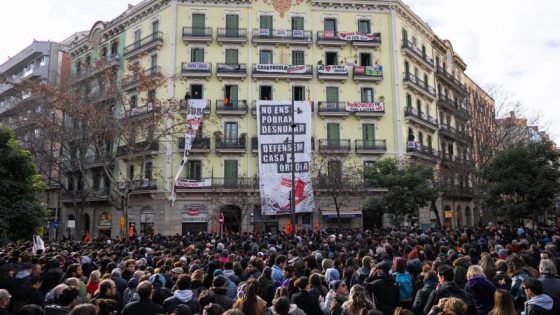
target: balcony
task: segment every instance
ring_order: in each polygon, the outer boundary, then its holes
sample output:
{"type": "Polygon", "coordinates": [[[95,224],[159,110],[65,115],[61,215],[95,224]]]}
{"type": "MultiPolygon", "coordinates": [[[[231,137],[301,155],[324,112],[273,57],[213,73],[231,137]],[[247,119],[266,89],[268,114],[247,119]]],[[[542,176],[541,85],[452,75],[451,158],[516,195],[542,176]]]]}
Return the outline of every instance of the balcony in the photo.
{"type": "Polygon", "coordinates": [[[217,40],[220,45],[224,44],[243,44],[247,42],[247,29],[234,29],[222,28],[218,28],[217,40]]]}
{"type": "Polygon", "coordinates": [[[216,106],[215,113],[220,116],[232,115],[233,116],[242,116],[246,114],[248,110],[247,100],[236,100],[230,101],[225,105],[223,100],[216,100],[216,106]]]}
{"type": "Polygon", "coordinates": [[[20,96],[11,96],[6,98],[1,101],[0,102],[0,113],[5,113],[9,111],[17,108],[19,110],[24,110],[21,108],[25,105],[33,104],[34,102],[32,101],[37,100],[38,96],[34,94],[21,95],[20,93],[20,96]]]}
{"type": "Polygon", "coordinates": [[[418,63],[426,70],[433,73],[434,67],[434,63],[433,59],[428,56],[425,51],[423,51],[411,42],[409,41],[403,41],[401,48],[403,53],[409,57],[413,59],[418,63]]]}
{"type": "Polygon", "coordinates": [[[352,42],[352,45],[358,48],[373,48],[380,47],[382,42],[381,39],[381,34],[379,33],[351,32],[340,32],[339,35],[340,37],[352,42]]]}
{"type": "Polygon", "coordinates": [[[221,140],[223,139],[216,139],[215,148],[216,152],[220,154],[233,153],[246,153],[246,137],[238,137],[240,138],[227,139],[221,140]]]}
{"type": "Polygon", "coordinates": [[[212,75],[212,64],[205,62],[183,62],[182,65],[181,76],[189,78],[204,78],[209,79],[212,75]]]}
{"type": "Polygon", "coordinates": [[[459,156],[448,154],[442,151],[441,158],[442,163],[448,166],[454,163],[458,163],[462,161],[459,156]]]}
{"type": "Polygon", "coordinates": [[[156,108],[150,103],[145,106],[133,108],[126,112],[121,113],[120,118],[120,122],[127,121],[136,121],[144,118],[151,117],[156,113],[158,112],[156,108]]]}
{"type": "Polygon", "coordinates": [[[416,108],[411,107],[407,107],[405,110],[405,119],[409,120],[409,122],[415,123],[420,125],[431,129],[434,131],[438,129],[438,121],[434,118],[433,117],[422,112],[419,113],[416,108]]]}
{"type": "Polygon", "coordinates": [[[163,44],[163,32],[158,32],[150,35],[124,48],[123,54],[126,59],[130,59],[141,56],[155,49],[159,49],[163,44]]]}
{"type": "Polygon", "coordinates": [[[348,67],[344,65],[317,65],[317,76],[319,80],[326,81],[345,81],[348,77],[348,67]]]}
{"type": "Polygon", "coordinates": [[[182,38],[185,44],[194,43],[204,43],[208,44],[208,43],[212,42],[213,36],[213,29],[208,27],[204,28],[183,27],[183,31],[182,38]]]}
{"type": "MultiPolygon", "coordinates": [[[[128,91],[138,87],[140,85],[140,81],[141,81],[139,76],[134,74],[130,74],[129,76],[124,78],[121,82],[121,87],[124,91],[128,91]]],[[[143,76],[147,78],[151,78],[161,74],[161,67],[157,66],[144,70],[143,76]]]]}
{"type": "MultiPolygon", "coordinates": [[[[210,151],[210,138],[202,137],[196,137],[192,139],[191,149],[190,152],[193,153],[209,153],[210,151]]],[[[185,137],[182,137],[178,138],[178,149],[182,152],[185,148],[185,137]]]]}
{"type": "Polygon", "coordinates": [[[458,92],[463,95],[467,95],[468,91],[465,85],[459,81],[456,77],[446,71],[447,70],[441,67],[442,66],[437,66],[436,69],[436,77],[440,79],[450,85],[458,92]]]}
{"type": "Polygon", "coordinates": [[[353,79],[356,81],[373,82],[377,82],[383,80],[383,70],[382,66],[379,65],[375,66],[353,66],[353,79]]]}
{"type": "Polygon", "coordinates": [[[210,190],[214,191],[222,189],[227,190],[235,189],[238,190],[254,190],[259,188],[259,179],[256,177],[238,177],[228,178],[206,177],[202,177],[200,178],[181,178],[174,184],[178,192],[187,192],[193,190],[210,190]]]}
{"type": "Polygon", "coordinates": [[[448,197],[452,197],[470,199],[474,196],[474,192],[472,187],[464,186],[463,184],[463,186],[456,184],[442,183],[439,187],[439,189],[444,195],[448,197]]]}
{"type": "Polygon", "coordinates": [[[433,148],[410,140],[407,144],[407,152],[409,152],[412,157],[419,158],[427,161],[431,163],[436,163],[439,158],[440,154],[438,150],[434,149],[433,148]]]}
{"type": "Polygon", "coordinates": [[[441,94],[438,97],[437,101],[437,105],[461,117],[468,120],[469,114],[465,106],[457,101],[450,98],[445,95],[441,94]]]}
{"type": "Polygon", "coordinates": [[[92,93],[90,93],[87,97],[87,101],[92,104],[96,104],[111,100],[115,98],[116,94],[113,90],[103,90],[92,93]]]}
{"type": "Polygon", "coordinates": [[[134,193],[136,191],[157,190],[157,188],[156,181],[148,179],[143,179],[141,180],[129,180],[122,182],[121,181],[118,185],[118,189],[121,191],[125,191],[127,188],[134,193]]]}
{"type": "Polygon", "coordinates": [[[120,56],[116,55],[115,56],[102,58],[96,61],[94,65],[87,66],[82,70],[71,75],[69,81],[70,84],[77,84],[77,83],[92,77],[108,69],[117,68],[120,66],[120,56]]]}
{"type": "Polygon", "coordinates": [[[346,107],[347,111],[352,112],[358,117],[382,117],[385,113],[385,107],[383,102],[348,102],[346,107]]]}
{"type": "Polygon", "coordinates": [[[276,29],[272,30],[268,29],[253,29],[252,34],[252,40],[253,44],[273,44],[277,45],[281,44],[294,45],[304,45],[309,46],[313,43],[312,32],[303,30],[294,30],[276,29]]]}
{"type": "Polygon", "coordinates": [[[340,35],[340,33],[335,31],[318,31],[317,34],[317,45],[321,46],[336,46],[340,47],[345,46],[347,42],[345,39],[341,39],[339,35],[340,35]]]}
{"type": "Polygon", "coordinates": [[[358,154],[380,154],[385,153],[387,149],[386,140],[355,140],[355,146],[357,155],[358,154]]]}
{"type": "Polygon", "coordinates": [[[298,65],[276,64],[253,64],[253,70],[252,75],[253,79],[272,79],[279,80],[277,79],[298,80],[311,80],[313,77],[313,66],[309,65],[298,65]]]}
{"type": "Polygon", "coordinates": [[[129,145],[122,145],[117,148],[117,156],[125,160],[132,159],[138,157],[155,155],[159,154],[159,141],[143,141],[139,142],[129,145]]]}
{"type": "Polygon", "coordinates": [[[439,134],[442,136],[465,143],[466,142],[467,143],[471,141],[471,137],[467,135],[465,131],[461,131],[455,128],[445,124],[440,124],[439,127],[439,134]]]}
{"type": "MultiPolygon", "coordinates": [[[[211,101],[206,99],[207,103],[204,109],[203,115],[206,116],[210,114],[211,110],[211,101]]],[[[181,101],[179,105],[181,113],[182,112],[186,112],[188,106],[185,100],[181,100],[181,101]]]]}
{"type": "Polygon", "coordinates": [[[247,77],[247,66],[245,63],[239,64],[235,64],[217,63],[216,76],[220,79],[224,78],[229,79],[235,78],[244,79],[247,77]]]}
{"type": "Polygon", "coordinates": [[[347,110],[346,106],[346,102],[327,102],[321,101],[323,102],[318,102],[318,112],[319,116],[330,117],[343,116],[347,116],[351,113],[347,110]]]}
{"type": "Polygon", "coordinates": [[[86,157],[86,165],[91,168],[98,167],[100,167],[104,165],[109,165],[113,163],[113,158],[110,152],[103,154],[99,153],[93,154],[95,155],[90,155],[86,157]]]}
{"type": "Polygon", "coordinates": [[[417,78],[414,74],[405,72],[403,82],[404,80],[405,87],[408,87],[420,93],[432,101],[436,100],[436,94],[435,89],[426,82],[417,78]]]}
{"type": "Polygon", "coordinates": [[[319,152],[327,154],[343,153],[343,154],[351,152],[351,140],[347,139],[319,139],[319,152]]]}

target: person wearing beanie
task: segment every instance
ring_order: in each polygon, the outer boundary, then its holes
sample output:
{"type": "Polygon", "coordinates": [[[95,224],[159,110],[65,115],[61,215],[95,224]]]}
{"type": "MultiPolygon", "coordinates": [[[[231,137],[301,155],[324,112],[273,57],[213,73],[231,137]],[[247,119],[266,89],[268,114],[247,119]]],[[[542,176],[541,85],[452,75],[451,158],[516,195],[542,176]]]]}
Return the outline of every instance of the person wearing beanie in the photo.
{"type": "Polygon", "coordinates": [[[156,273],[149,278],[149,282],[152,284],[153,288],[153,295],[152,297],[153,301],[159,305],[162,305],[165,299],[169,298],[173,295],[170,290],[166,287],[165,288],[166,282],[166,280],[164,276],[158,273],[156,273]]]}
{"type": "Polygon", "coordinates": [[[340,280],[334,280],[329,282],[329,291],[327,294],[323,303],[321,303],[321,308],[324,314],[342,314],[342,306],[348,299],[348,288],[346,285],[346,283],[340,280]]]}
{"type": "Polygon", "coordinates": [[[128,281],[128,285],[124,292],[122,299],[123,299],[123,304],[125,305],[134,300],[134,298],[133,298],[136,293],[137,296],[137,287],[139,283],[138,279],[137,279],[133,277],[128,281]]]}
{"type": "MultiPolygon", "coordinates": [[[[225,308],[223,309],[228,309],[232,308],[234,302],[232,298],[228,294],[228,290],[226,286],[227,280],[223,275],[219,275],[214,277],[212,284],[212,287],[208,290],[214,294],[216,301],[216,303],[225,308]]],[[[237,292],[234,293],[237,295],[237,292]]]]}
{"type": "Polygon", "coordinates": [[[338,280],[340,280],[340,274],[338,270],[334,268],[328,268],[325,273],[325,279],[327,283],[331,283],[331,281],[338,280]]]}
{"type": "Polygon", "coordinates": [[[227,290],[227,294],[233,301],[236,297],[237,293],[237,287],[234,282],[224,275],[224,273],[222,269],[218,269],[214,271],[214,277],[219,276],[223,276],[226,280],[226,282],[225,286],[227,290]]]}

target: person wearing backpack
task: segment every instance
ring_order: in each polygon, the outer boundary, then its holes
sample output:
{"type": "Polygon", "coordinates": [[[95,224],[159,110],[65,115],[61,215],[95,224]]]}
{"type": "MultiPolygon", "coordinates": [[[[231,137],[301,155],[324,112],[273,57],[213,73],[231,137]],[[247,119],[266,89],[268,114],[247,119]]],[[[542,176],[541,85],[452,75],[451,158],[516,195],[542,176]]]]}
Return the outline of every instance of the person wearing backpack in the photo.
{"type": "Polygon", "coordinates": [[[370,275],[366,280],[366,289],[372,297],[372,299],[377,309],[381,311],[385,315],[392,315],[399,303],[399,288],[390,272],[391,266],[385,262],[381,262],[376,264],[370,275]]]}
{"type": "Polygon", "coordinates": [[[412,275],[406,271],[406,259],[398,257],[394,261],[394,270],[393,274],[395,281],[398,286],[399,290],[399,298],[401,306],[407,308],[411,308],[413,300],[414,294],[414,281],[412,275]]]}

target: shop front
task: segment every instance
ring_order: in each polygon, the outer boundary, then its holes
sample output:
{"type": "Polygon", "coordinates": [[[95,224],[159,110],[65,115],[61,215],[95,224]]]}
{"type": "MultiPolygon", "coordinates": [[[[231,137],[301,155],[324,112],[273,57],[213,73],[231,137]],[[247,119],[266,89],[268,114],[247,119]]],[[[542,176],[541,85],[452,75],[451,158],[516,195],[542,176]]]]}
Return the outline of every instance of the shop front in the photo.
{"type": "Polygon", "coordinates": [[[152,208],[148,206],[143,208],[142,207],[140,214],[140,231],[142,236],[153,235],[154,235],[154,216],[155,212],[153,208],[152,208]]]}
{"type": "Polygon", "coordinates": [[[97,236],[101,238],[110,238],[111,236],[111,228],[112,216],[111,214],[107,212],[103,212],[99,217],[98,228],[98,234],[97,236]]]}
{"type": "Polygon", "coordinates": [[[208,210],[205,205],[199,204],[193,204],[191,205],[185,205],[182,210],[182,234],[184,235],[192,233],[204,232],[208,232],[208,227],[209,215],[208,210]]]}
{"type": "Polygon", "coordinates": [[[362,212],[357,209],[345,209],[347,208],[340,209],[340,221],[336,211],[336,209],[326,208],[328,209],[321,209],[323,220],[327,228],[346,227],[348,228],[359,227],[361,226],[362,212]],[[338,224],[340,223],[340,227],[338,224]]]}

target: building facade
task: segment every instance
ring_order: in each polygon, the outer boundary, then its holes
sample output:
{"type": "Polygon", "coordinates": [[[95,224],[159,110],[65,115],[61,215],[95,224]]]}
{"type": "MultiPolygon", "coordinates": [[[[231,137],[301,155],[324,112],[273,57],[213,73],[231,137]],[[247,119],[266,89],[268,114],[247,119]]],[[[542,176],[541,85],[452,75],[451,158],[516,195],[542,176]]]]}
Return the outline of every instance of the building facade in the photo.
{"type": "MultiPolygon", "coordinates": [[[[234,231],[282,229],[289,217],[262,216],[259,211],[256,112],[256,100],[282,100],[309,101],[312,105],[312,160],[326,162],[313,171],[316,208],[312,213],[297,215],[298,226],[307,228],[332,226],[336,221],[334,201],[318,174],[340,174],[355,166],[362,171],[383,157],[408,158],[435,166],[438,174],[434,182],[442,189],[436,205],[446,224],[456,226],[475,224],[471,174],[473,134],[469,132],[467,122],[474,117],[468,110],[469,94],[464,82],[466,65],[453,49],[450,42],[439,39],[425,23],[401,1],[324,1],[320,0],[198,1],[150,0],[132,7],[110,22],[97,22],[88,35],[71,42],[69,49],[72,58],[73,84],[84,88],[86,95],[102,95],[103,87],[95,77],[100,65],[114,68],[114,77],[125,97],[117,113],[126,119],[144,119],[160,107],[185,97],[205,99],[209,105],[181,177],[204,183],[190,189],[178,189],[175,203],[169,201],[175,175],[183,157],[184,139],[180,134],[169,135],[145,147],[141,155],[121,154],[115,170],[130,195],[127,211],[128,222],[134,223],[137,232],[170,234],[219,230],[218,216],[224,214],[224,229],[234,231]],[[148,76],[158,74],[175,78],[156,90],[146,91],[127,73],[130,65],[142,66],[148,76]],[[354,111],[359,106],[369,107],[369,111],[354,111]]],[[[123,232],[123,210],[103,200],[88,203],[82,216],[87,216],[85,227],[95,236],[103,234],[114,236],[123,232]]],[[[341,209],[344,225],[361,226],[362,208],[365,198],[381,195],[384,190],[369,186],[360,173],[361,188],[345,196],[341,209]]],[[[423,208],[414,222],[426,228],[435,224],[436,215],[423,208]]],[[[77,216],[74,208],[67,202],[64,216],[77,216]]],[[[102,96],[98,102],[116,101],[102,96]]],[[[119,155],[118,144],[110,148],[119,155]]],[[[104,189],[102,180],[97,188],[104,189]]]]}

